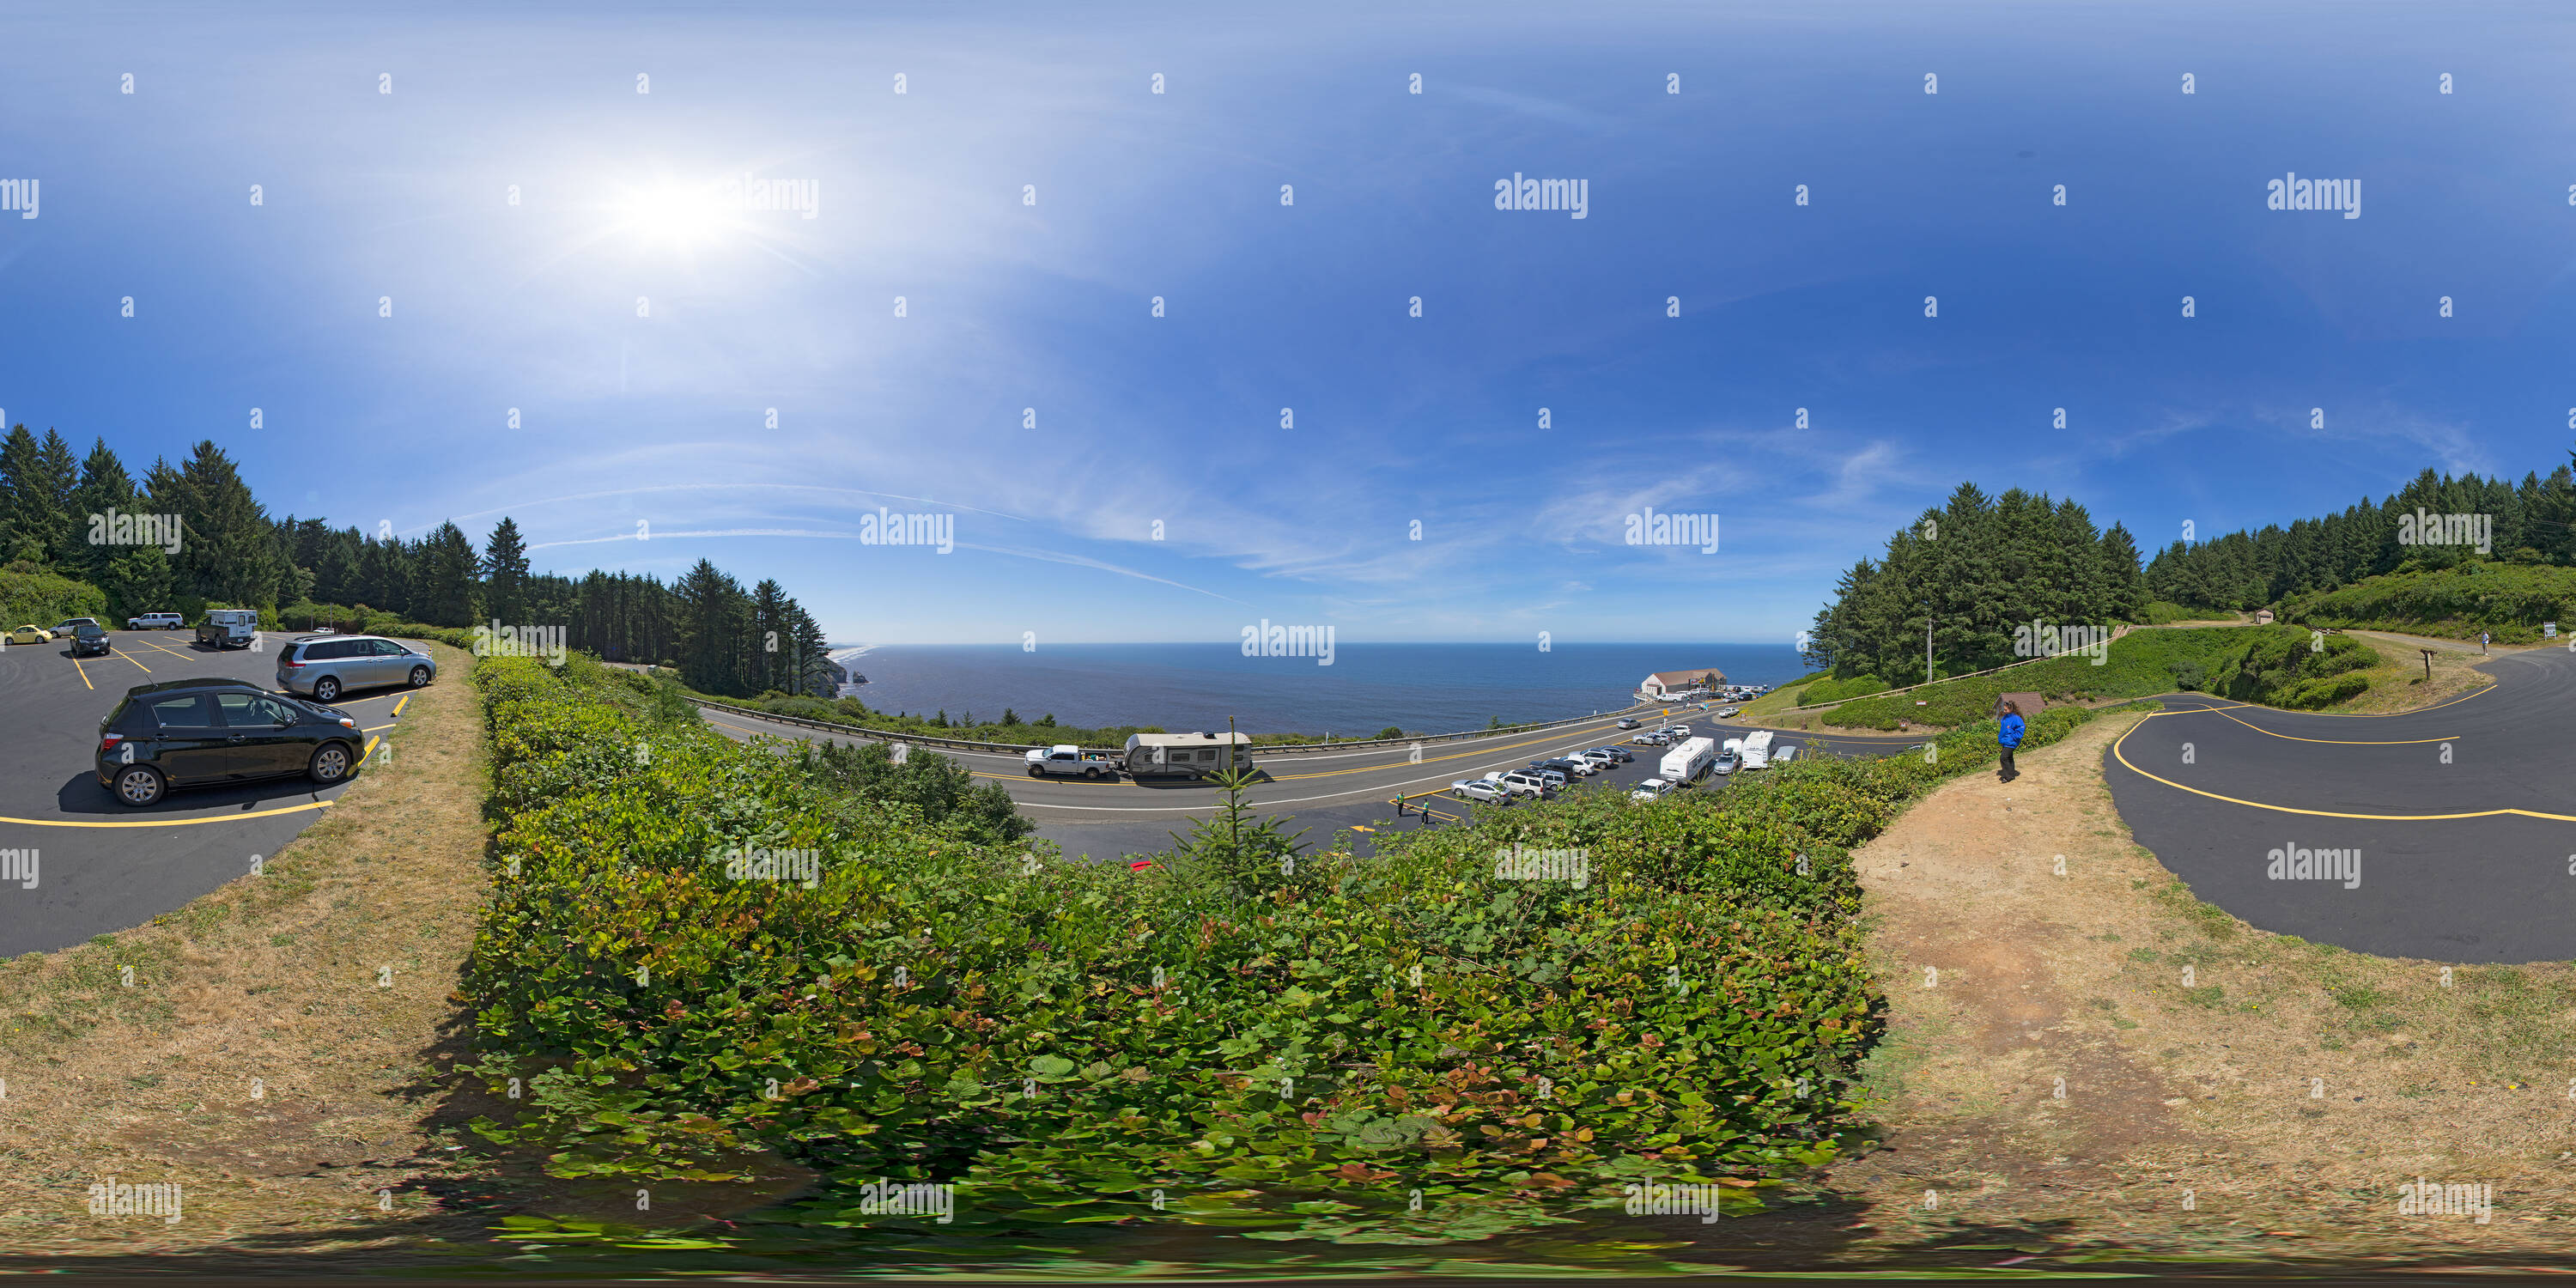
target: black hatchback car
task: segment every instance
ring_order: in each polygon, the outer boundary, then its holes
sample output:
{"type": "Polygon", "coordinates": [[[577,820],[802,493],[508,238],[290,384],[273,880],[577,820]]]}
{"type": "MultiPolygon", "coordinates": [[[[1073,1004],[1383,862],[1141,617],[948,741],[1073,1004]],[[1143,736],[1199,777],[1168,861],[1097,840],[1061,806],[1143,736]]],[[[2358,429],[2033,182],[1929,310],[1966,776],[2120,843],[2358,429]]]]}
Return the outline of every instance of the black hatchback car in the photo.
{"type": "Polygon", "coordinates": [[[171,788],[211,785],[301,774],[321,786],[337,785],[355,770],[362,750],[354,719],[333,708],[267,692],[241,680],[208,678],[170,681],[134,687],[101,722],[95,765],[97,779],[122,805],[139,808],[157,804],[171,788]]]}
{"type": "Polygon", "coordinates": [[[77,657],[109,654],[112,650],[109,634],[101,627],[93,624],[85,624],[75,628],[70,647],[71,656],[77,657]]]}

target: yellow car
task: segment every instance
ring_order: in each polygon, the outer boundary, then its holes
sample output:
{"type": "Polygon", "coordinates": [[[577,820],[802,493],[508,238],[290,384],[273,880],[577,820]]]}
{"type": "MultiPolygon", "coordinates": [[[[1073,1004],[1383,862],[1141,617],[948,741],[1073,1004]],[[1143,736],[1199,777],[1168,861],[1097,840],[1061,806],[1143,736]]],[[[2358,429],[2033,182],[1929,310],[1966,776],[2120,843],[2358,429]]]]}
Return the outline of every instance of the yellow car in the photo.
{"type": "Polygon", "coordinates": [[[11,644],[40,644],[48,642],[53,638],[49,630],[32,625],[21,626],[10,632],[6,641],[11,644]]]}

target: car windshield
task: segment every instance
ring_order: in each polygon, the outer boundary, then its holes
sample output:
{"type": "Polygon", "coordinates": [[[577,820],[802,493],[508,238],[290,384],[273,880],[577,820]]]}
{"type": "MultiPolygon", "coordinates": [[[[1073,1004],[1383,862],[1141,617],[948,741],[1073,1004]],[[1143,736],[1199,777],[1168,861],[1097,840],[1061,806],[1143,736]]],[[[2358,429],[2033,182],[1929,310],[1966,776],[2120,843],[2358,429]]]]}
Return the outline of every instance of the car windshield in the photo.
{"type": "Polygon", "coordinates": [[[98,626],[84,624],[76,627],[76,633],[79,637],[88,638],[105,636],[106,632],[98,626]]]}

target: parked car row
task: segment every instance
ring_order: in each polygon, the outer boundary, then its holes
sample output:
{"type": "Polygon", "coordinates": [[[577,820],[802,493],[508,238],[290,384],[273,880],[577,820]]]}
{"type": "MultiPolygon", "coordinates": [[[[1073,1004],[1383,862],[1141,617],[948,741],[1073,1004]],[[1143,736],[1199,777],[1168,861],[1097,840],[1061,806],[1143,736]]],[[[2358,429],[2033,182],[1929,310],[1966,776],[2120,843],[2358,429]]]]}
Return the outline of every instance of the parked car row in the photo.
{"type": "MultiPolygon", "coordinates": [[[[1676,736],[1687,729],[1640,731],[1628,741],[1633,745],[1677,745],[1657,766],[1655,775],[1635,784],[1626,794],[1637,801],[1658,800],[1711,775],[1730,775],[1742,764],[1781,763],[1795,754],[1794,747],[1769,748],[1769,732],[1755,734],[1765,759],[1748,761],[1742,752],[1746,738],[1729,738],[1721,748],[1713,738],[1676,736]]],[[[1458,780],[1449,785],[1450,794],[1469,803],[1507,803],[1519,797],[1547,798],[1581,780],[1592,778],[1637,758],[1626,746],[1611,745],[1533,761],[1524,769],[1490,772],[1479,778],[1458,780]]]]}

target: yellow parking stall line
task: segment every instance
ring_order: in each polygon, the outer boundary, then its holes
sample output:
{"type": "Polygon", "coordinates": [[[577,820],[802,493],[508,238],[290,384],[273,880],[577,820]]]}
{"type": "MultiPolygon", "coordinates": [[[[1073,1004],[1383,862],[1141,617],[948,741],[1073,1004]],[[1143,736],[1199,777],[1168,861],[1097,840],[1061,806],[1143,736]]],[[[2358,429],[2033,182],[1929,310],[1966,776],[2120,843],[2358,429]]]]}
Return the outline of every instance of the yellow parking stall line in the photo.
{"type": "Polygon", "coordinates": [[[146,647],[154,648],[172,655],[187,658],[195,656],[191,653],[169,647],[157,641],[147,639],[138,641],[128,641],[129,645],[139,643],[146,647]]]}
{"type": "Polygon", "coordinates": [[[407,703],[411,694],[405,693],[396,703],[391,714],[398,719],[403,708],[407,703]]]}
{"type": "Polygon", "coordinates": [[[73,658],[73,662],[78,673],[83,680],[86,687],[93,691],[97,688],[87,675],[85,669],[77,658],[73,658]]]}
{"type": "Polygon", "coordinates": [[[391,724],[384,725],[365,727],[361,729],[361,732],[374,732],[395,727],[391,724]]]}
{"type": "Polygon", "coordinates": [[[265,810],[223,814],[218,816],[187,818],[164,818],[128,821],[84,821],[52,820],[0,817],[0,823],[21,825],[81,828],[149,828],[216,823],[273,816],[328,807],[335,803],[329,799],[265,810]]]}
{"type": "Polygon", "coordinates": [[[152,670],[133,658],[129,654],[122,651],[116,651],[114,655],[121,657],[138,666],[138,668],[145,670],[148,675],[152,670]]]}

